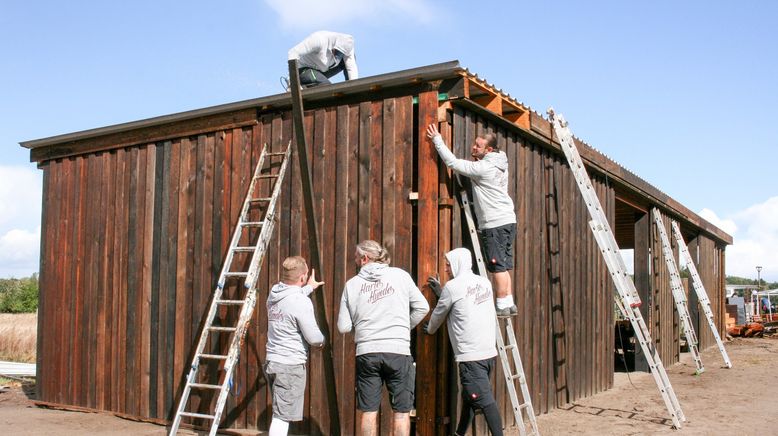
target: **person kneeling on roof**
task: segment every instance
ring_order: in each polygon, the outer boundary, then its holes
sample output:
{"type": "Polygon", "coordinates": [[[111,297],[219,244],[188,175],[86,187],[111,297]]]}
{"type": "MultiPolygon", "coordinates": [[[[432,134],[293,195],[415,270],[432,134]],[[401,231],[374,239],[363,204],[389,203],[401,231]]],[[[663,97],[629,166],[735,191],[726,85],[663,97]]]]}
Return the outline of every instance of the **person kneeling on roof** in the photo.
{"type": "Polygon", "coordinates": [[[352,35],[327,31],[318,31],[311,34],[298,44],[288,51],[288,60],[296,59],[298,63],[298,68],[301,86],[310,87],[331,83],[329,79],[343,70],[346,80],[353,80],[358,78],[358,72],[354,50],[354,39],[352,35]]]}

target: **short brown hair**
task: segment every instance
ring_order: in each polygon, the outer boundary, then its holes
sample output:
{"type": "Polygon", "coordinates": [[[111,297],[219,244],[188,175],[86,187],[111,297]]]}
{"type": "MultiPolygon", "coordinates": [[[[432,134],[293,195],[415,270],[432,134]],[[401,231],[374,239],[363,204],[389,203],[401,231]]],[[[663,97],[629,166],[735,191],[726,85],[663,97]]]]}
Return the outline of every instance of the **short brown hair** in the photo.
{"type": "Polygon", "coordinates": [[[498,151],[499,149],[498,145],[497,144],[497,136],[493,133],[485,133],[487,134],[480,135],[478,136],[486,141],[486,146],[491,148],[494,150],[498,151]]]}
{"type": "Polygon", "coordinates": [[[282,267],[281,280],[286,283],[297,281],[300,276],[307,273],[308,267],[304,258],[300,256],[291,256],[283,260],[282,267]]]}

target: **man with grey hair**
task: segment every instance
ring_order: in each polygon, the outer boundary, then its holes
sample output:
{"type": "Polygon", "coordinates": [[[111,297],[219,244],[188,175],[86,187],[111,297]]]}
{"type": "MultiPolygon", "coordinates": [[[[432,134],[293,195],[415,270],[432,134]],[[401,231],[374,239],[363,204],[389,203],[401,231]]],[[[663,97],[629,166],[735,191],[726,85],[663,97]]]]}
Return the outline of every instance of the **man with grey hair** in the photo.
{"type": "Polygon", "coordinates": [[[391,405],[394,412],[393,429],[396,436],[408,435],[410,431],[409,413],[414,404],[415,384],[415,369],[410,350],[410,331],[417,326],[429,311],[429,305],[410,275],[402,269],[389,266],[390,259],[388,251],[374,240],[365,240],[358,244],[355,251],[355,262],[359,269],[358,275],[347,281],[342,295],[337,326],[341,334],[355,330],[357,408],[361,413],[361,435],[377,435],[377,412],[380,406],[382,384],[386,382],[391,398],[391,405]]]}
{"type": "Polygon", "coordinates": [[[307,296],[324,283],[315,280],[315,269],[308,278],[308,269],[306,261],[301,256],[292,256],[283,260],[281,281],[272,288],[267,300],[268,322],[265,374],[272,391],[272,404],[273,416],[269,430],[269,436],[284,436],[288,433],[289,421],[299,421],[303,419],[304,394],[306,382],[306,364],[309,346],[320,347],[324,345],[324,338],[316,322],[312,302],[307,296]]]}
{"type": "Polygon", "coordinates": [[[492,133],[477,136],[471,148],[471,156],[475,160],[457,159],[444,142],[434,123],[427,127],[427,136],[432,142],[445,165],[456,173],[468,177],[472,183],[474,206],[479,226],[487,270],[493,274],[495,282],[497,316],[508,316],[518,314],[513,298],[510,272],[513,268],[513,244],[516,233],[516,218],[513,201],[508,193],[509,167],[506,154],[498,149],[497,137],[492,133]]]}

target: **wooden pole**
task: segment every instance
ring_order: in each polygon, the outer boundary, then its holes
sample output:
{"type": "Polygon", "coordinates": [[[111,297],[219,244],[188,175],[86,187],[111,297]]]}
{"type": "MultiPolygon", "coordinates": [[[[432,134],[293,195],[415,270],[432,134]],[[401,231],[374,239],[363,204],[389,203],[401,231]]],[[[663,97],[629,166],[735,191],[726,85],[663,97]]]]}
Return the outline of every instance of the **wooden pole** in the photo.
{"type": "MultiPolygon", "coordinates": [[[[313,189],[310,168],[308,162],[307,147],[305,135],[303,118],[304,110],[300,87],[299,74],[296,60],[292,59],[288,61],[294,130],[297,147],[297,152],[302,185],[305,212],[307,225],[311,267],[319,272],[321,278],[321,261],[319,245],[319,231],[314,209],[313,196],[313,189]]],[[[330,435],[340,435],[340,420],[335,381],[331,342],[329,335],[330,330],[327,318],[323,289],[319,289],[313,293],[316,306],[316,312],[317,323],[323,331],[325,338],[325,343],[322,351],[325,375],[325,384],[327,393],[330,418],[330,435]]]]}

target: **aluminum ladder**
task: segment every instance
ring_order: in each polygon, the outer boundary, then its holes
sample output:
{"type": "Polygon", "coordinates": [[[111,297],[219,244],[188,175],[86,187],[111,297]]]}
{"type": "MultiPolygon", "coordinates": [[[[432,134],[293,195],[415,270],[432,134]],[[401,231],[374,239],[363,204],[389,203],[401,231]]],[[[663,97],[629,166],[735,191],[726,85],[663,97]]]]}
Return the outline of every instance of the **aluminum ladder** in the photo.
{"type": "Polygon", "coordinates": [[[636,339],[640,345],[675,428],[680,429],[682,424],[686,419],[678,401],[639,308],[641,301],[631,278],[628,273],[609,223],[576,147],[567,123],[562,116],[556,114],[550,107],[548,114],[560,144],[592,219],[589,224],[616,288],[615,302],[624,317],[630,320],[636,339]]]}
{"type": "MultiPolygon", "coordinates": [[[[503,370],[505,380],[511,402],[515,420],[518,426],[521,435],[540,435],[523,367],[516,340],[511,316],[495,317],[496,327],[496,343],[503,370]],[[522,412],[526,412],[531,428],[529,434],[524,423],[522,412]],[[515,384],[515,380],[519,381],[523,401],[519,400],[515,384]],[[513,359],[513,366],[516,372],[512,371],[509,359],[508,352],[510,352],[513,359]],[[504,345],[506,336],[508,345],[504,345]]],[[[475,224],[472,216],[470,203],[468,194],[459,182],[458,175],[456,179],[460,187],[459,196],[462,209],[464,211],[469,234],[480,275],[488,279],[487,273],[475,224]]]]}
{"type": "Polygon", "coordinates": [[[686,338],[689,349],[695,362],[696,368],[695,374],[698,375],[705,371],[700,355],[698,347],[698,340],[692,325],[691,319],[688,309],[688,301],[674,257],[671,246],[670,240],[665,229],[663,220],[658,209],[654,208],[652,212],[660,237],[664,257],[670,276],[670,281],[671,289],[684,333],[686,338]]]}
{"type": "Polygon", "coordinates": [[[175,435],[178,431],[183,417],[211,420],[209,435],[216,433],[232,382],[232,376],[248,326],[252,317],[256,301],[256,281],[275,223],[275,209],[291,152],[291,141],[285,152],[272,153],[268,151],[268,145],[264,145],[252,178],[213,296],[212,300],[187,377],[186,382],[169,435],[175,435]],[[187,407],[192,389],[219,391],[215,407],[211,414],[188,412],[187,407]],[[219,367],[219,371],[224,371],[224,378],[217,384],[197,383],[201,365],[214,361],[223,362],[223,366],[219,367]],[[220,308],[241,305],[240,314],[236,324],[232,326],[215,326],[214,321],[220,308]],[[209,337],[219,340],[217,335],[232,334],[229,344],[228,354],[224,355],[204,353],[209,337]],[[242,281],[246,290],[244,299],[221,299],[226,283],[238,283],[242,281]],[[247,271],[231,271],[233,259],[236,253],[253,253],[247,271]],[[268,179],[273,185],[271,197],[255,197],[259,180],[268,179]],[[240,246],[241,237],[251,229],[261,228],[257,241],[251,245],[240,246]],[[250,221],[249,216],[252,205],[258,206],[261,221],[250,221]],[[271,161],[273,156],[282,156],[282,162],[277,172],[272,171],[274,165],[271,161]]]}
{"type": "Polygon", "coordinates": [[[732,364],[729,358],[714,321],[713,314],[710,301],[692,258],[684,241],[678,225],[676,221],[671,221],[672,232],[679,248],[680,256],[685,262],[692,278],[693,289],[694,289],[707,320],[720,352],[727,368],[732,368],[732,364]]]}

